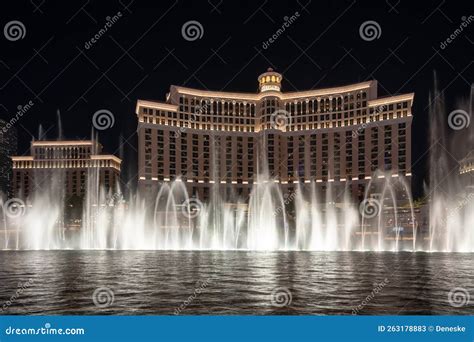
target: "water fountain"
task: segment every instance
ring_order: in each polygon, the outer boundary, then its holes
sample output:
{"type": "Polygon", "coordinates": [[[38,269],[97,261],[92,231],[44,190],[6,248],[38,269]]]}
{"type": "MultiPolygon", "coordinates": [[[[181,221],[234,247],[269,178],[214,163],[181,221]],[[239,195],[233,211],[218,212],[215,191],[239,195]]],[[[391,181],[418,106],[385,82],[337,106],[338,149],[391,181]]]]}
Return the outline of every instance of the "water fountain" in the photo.
{"type": "MultiPolygon", "coordinates": [[[[347,187],[330,181],[323,192],[319,183],[298,183],[293,193],[284,194],[280,186],[262,166],[247,202],[235,196],[233,201],[225,201],[221,195],[219,180],[214,181],[209,202],[203,203],[196,198],[190,197],[181,179],[163,183],[153,202],[134,194],[126,204],[120,191],[109,194],[99,186],[99,174],[90,168],[80,229],[67,229],[63,219],[65,210],[61,187],[62,179],[60,173],[37,191],[26,203],[0,202],[2,228],[1,249],[73,249],[216,250],[264,250],[355,251],[419,251],[474,252],[474,195],[462,191],[465,187],[457,172],[449,168],[447,146],[446,117],[441,94],[436,91],[430,101],[430,134],[431,144],[429,185],[426,190],[429,201],[429,231],[421,231],[407,179],[379,171],[375,172],[367,187],[361,203],[354,202],[347,187]]],[[[474,134],[471,126],[464,137],[473,146],[474,134]]],[[[472,93],[467,110],[472,111],[472,93]]]]}

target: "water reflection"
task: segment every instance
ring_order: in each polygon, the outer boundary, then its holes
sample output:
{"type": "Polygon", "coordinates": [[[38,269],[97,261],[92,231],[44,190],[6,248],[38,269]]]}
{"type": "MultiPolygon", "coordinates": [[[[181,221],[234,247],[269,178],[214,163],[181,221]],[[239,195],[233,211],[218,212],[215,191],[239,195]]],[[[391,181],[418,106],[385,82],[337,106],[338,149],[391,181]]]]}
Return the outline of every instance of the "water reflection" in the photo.
{"type": "Polygon", "coordinates": [[[282,314],[298,315],[305,314],[351,314],[372,315],[401,314],[472,314],[474,307],[472,302],[460,307],[452,307],[448,301],[448,292],[455,287],[463,287],[474,297],[474,255],[468,254],[414,253],[304,252],[257,252],[183,251],[179,252],[149,251],[10,251],[1,253],[0,303],[7,303],[15,293],[19,285],[31,278],[31,283],[1,314],[172,314],[183,303],[181,314],[241,314],[245,315],[282,314]],[[101,309],[94,305],[92,298],[95,289],[104,287],[114,292],[113,304],[101,309]],[[287,289],[291,299],[286,305],[272,305],[272,292],[276,289],[287,289]],[[379,289],[373,297],[374,289],[379,289]]]}

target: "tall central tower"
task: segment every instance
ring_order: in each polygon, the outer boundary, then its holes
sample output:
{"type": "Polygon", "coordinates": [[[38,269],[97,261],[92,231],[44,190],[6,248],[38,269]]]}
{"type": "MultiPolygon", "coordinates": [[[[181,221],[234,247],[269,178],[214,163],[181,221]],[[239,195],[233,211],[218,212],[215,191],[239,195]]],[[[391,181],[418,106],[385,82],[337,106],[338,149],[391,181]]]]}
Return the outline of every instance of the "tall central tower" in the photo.
{"type": "Polygon", "coordinates": [[[258,77],[259,85],[259,91],[261,92],[272,91],[276,91],[280,92],[281,91],[281,87],[282,75],[272,70],[274,69],[268,67],[267,72],[266,72],[262,74],[258,77]]]}

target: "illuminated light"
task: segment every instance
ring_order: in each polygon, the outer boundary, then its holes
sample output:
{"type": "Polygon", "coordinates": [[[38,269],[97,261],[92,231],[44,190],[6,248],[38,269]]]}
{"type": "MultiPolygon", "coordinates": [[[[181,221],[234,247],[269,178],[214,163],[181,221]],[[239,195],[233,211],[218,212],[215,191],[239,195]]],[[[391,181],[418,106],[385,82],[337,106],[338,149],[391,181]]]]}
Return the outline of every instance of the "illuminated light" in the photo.
{"type": "Polygon", "coordinates": [[[277,85],[265,84],[267,85],[262,85],[261,90],[262,92],[271,91],[275,91],[279,92],[281,88],[277,85]]]}
{"type": "Polygon", "coordinates": [[[281,184],[288,184],[288,181],[281,181],[281,184]]]}
{"type": "Polygon", "coordinates": [[[153,182],[154,181],[157,181],[159,179],[156,177],[152,177],[153,182]]]}
{"type": "Polygon", "coordinates": [[[358,177],[353,177],[352,180],[358,180],[358,177]]]}
{"type": "Polygon", "coordinates": [[[188,183],[192,183],[194,181],[190,179],[187,180],[188,183]]]}
{"type": "Polygon", "coordinates": [[[221,184],[225,184],[227,182],[225,180],[221,180],[220,182],[221,184]]]}
{"type": "Polygon", "coordinates": [[[198,180],[198,183],[204,183],[204,180],[198,180]]]}
{"type": "Polygon", "coordinates": [[[306,183],[310,183],[312,181],[308,180],[303,181],[306,183]]]}
{"type": "Polygon", "coordinates": [[[181,178],[177,178],[176,181],[178,182],[182,182],[182,179],[181,178]]]}
{"type": "Polygon", "coordinates": [[[170,181],[170,178],[166,178],[165,176],[164,181],[170,181]]]}
{"type": "Polygon", "coordinates": [[[142,176],[140,176],[140,180],[145,180],[146,178],[142,176]]]}
{"type": "Polygon", "coordinates": [[[92,146],[93,142],[90,140],[86,140],[82,141],[78,140],[62,140],[60,141],[34,141],[30,144],[33,146],[68,146],[72,147],[79,146],[92,146]]]}
{"type": "Polygon", "coordinates": [[[329,179],[328,182],[334,182],[334,179],[329,179]]]}
{"type": "Polygon", "coordinates": [[[274,178],[274,183],[279,183],[279,180],[275,179],[274,178]]]}
{"type": "Polygon", "coordinates": [[[392,174],[392,177],[399,177],[399,175],[397,174],[392,174]]]}
{"type": "Polygon", "coordinates": [[[318,183],[322,183],[322,180],[321,179],[317,179],[316,182],[318,183]]]}
{"type": "Polygon", "coordinates": [[[340,181],[346,181],[346,178],[341,178],[340,181]]]}
{"type": "Polygon", "coordinates": [[[242,184],[248,184],[248,181],[243,181],[242,184]]]}
{"type": "Polygon", "coordinates": [[[385,178],[385,175],[379,175],[378,178],[385,178]]]}
{"type": "Polygon", "coordinates": [[[210,184],[214,184],[216,182],[214,180],[210,180],[209,182],[210,184]]]}
{"type": "Polygon", "coordinates": [[[406,173],[406,176],[412,176],[412,173],[406,173]]]}
{"type": "MultiPolygon", "coordinates": [[[[375,81],[368,81],[359,83],[340,87],[328,88],[296,92],[280,93],[274,95],[283,100],[290,100],[302,98],[322,96],[331,95],[335,93],[341,93],[354,91],[368,89],[374,86],[375,81]]],[[[187,95],[210,98],[222,98],[239,100],[250,101],[257,101],[267,96],[267,94],[257,93],[243,93],[229,92],[209,91],[189,88],[178,86],[171,86],[180,94],[187,95]]],[[[161,105],[165,105],[167,104],[138,100],[144,103],[149,103],[161,105]]]]}
{"type": "Polygon", "coordinates": [[[371,179],[371,176],[365,176],[365,179],[371,179]]]}
{"type": "Polygon", "coordinates": [[[407,94],[397,95],[383,98],[379,99],[369,100],[368,103],[368,107],[380,106],[381,105],[394,103],[408,101],[413,101],[414,97],[414,93],[409,93],[407,94]]]}

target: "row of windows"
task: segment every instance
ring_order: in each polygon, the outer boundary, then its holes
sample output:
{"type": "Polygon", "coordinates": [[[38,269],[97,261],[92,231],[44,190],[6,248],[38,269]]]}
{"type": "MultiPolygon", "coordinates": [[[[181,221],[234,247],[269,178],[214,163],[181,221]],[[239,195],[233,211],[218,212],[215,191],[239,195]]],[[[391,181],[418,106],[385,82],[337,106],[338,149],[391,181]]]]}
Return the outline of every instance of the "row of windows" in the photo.
{"type": "MultiPolygon", "coordinates": [[[[321,146],[318,146],[317,134],[284,137],[271,134],[266,135],[262,146],[266,154],[266,164],[272,176],[283,175],[283,177],[303,177],[308,174],[312,177],[337,178],[343,175],[349,178],[367,174],[366,165],[372,172],[381,167],[387,170],[394,168],[393,161],[399,162],[395,168],[401,171],[406,170],[406,123],[401,123],[398,127],[398,145],[393,145],[392,126],[374,127],[367,132],[363,131],[358,134],[358,145],[353,148],[354,136],[352,131],[335,132],[331,141],[328,133],[321,134],[321,146]],[[393,152],[398,154],[395,159],[391,158],[393,152]],[[366,138],[370,141],[371,145],[365,145],[366,138]],[[383,139],[380,145],[379,136],[383,139]],[[356,154],[354,159],[354,149],[356,154]]],[[[257,164],[258,146],[263,141],[254,141],[252,137],[215,136],[211,141],[210,135],[190,134],[185,133],[178,139],[160,130],[145,129],[145,158],[147,162],[145,172],[146,177],[160,177],[181,175],[187,177],[197,177],[206,179],[213,175],[219,178],[246,179],[252,178],[257,164]],[[156,134],[156,142],[152,143],[152,134],[156,134]],[[244,168],[243,160],[247,160],[244,168]]]]}

